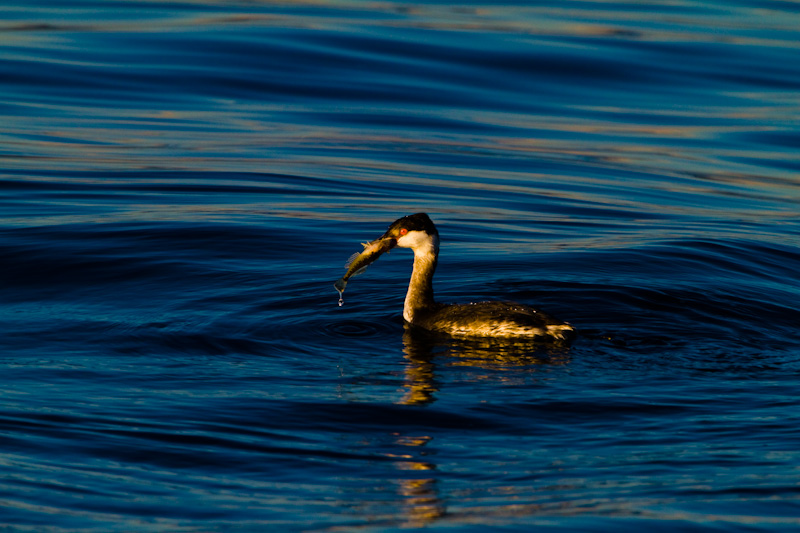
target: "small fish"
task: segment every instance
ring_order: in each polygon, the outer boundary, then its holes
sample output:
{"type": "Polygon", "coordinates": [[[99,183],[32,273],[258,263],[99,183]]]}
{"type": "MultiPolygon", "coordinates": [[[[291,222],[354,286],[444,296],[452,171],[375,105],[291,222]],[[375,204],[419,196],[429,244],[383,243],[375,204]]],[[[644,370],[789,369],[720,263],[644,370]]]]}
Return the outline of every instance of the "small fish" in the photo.
{"type": "Polygon", "coordinates": [[[347,272],[340,279],[335,282],[334,287],[340,293],[339,306],[343,306],[343,293],[349,279],[364,272],[368,266],[380,257],[384,253],[392,249],[396,244],[396,240],[392,238],[382,237],[368,243],[362,243],[365,249],[361,252],[352,255],[346,264],[347,272]]]}

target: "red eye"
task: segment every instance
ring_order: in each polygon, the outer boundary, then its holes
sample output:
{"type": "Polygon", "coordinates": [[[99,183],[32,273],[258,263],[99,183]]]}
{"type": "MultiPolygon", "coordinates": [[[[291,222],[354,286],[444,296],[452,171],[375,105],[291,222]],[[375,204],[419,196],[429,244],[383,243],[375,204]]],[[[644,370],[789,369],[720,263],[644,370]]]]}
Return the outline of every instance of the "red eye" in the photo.
{"type": "Polygon", "coordinates": [[[399,231],[400,235],[406,235],[408,232],[409,231],[405,228],[403,228],[399,231]]]}

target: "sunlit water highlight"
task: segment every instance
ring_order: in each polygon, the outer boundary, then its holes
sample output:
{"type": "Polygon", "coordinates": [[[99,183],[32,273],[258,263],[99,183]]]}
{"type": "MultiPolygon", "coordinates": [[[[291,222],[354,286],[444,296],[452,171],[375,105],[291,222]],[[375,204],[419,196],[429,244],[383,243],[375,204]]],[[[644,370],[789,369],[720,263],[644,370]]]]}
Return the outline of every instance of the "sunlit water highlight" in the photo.
{"type": "Polygon", "coordinates": [[[19,531],[138,531],[389,530],[409,528],[600,531],[795,531],[800,525],[800,418],[798,414],[800,223],[800,4],[793,2],[559,2],[548,4],[349,2],[105,2],[0,5],[0,288],[2,367],[0,524],[19,531]],[[339,308],[334,285],[348,256],[402,215],[428,211],[442,235],[435,287],[441,301],[513,300],[538,306],[575,325],[582,333],[571,347],[494,340],[444,339],[405,328],[400,313],[412,261],[407,250],[395,250],[348,283],[347,304],[339,308]]]}

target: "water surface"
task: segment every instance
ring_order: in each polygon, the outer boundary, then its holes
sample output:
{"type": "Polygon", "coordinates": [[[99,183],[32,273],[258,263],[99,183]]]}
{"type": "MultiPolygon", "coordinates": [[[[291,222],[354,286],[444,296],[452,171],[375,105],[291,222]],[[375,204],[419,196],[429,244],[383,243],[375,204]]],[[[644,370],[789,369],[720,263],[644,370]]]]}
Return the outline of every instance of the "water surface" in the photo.
{"type": "Polygon", "coordinates": [[[0,524],[19,531],[388,531],[412,528],[521,531],[795,531],[800,525],[800,421],[798,411],[800,297],[800,179],[800,10],[796,2],[470,2],[458,7],[442,2],[137,2],[103,1],[0,6],[0,284],[2,396],[0,403],[0,524]],[[540,307],[580,328],[572,346],[436,337],[405,328],[400,313],[412,261],[408,250],[395,250],[350,282],[341,309],[333,286],[348,256],[402,215],[429,212],[443,238],[435,292],[442,301],[510,299],[540,307]]]}

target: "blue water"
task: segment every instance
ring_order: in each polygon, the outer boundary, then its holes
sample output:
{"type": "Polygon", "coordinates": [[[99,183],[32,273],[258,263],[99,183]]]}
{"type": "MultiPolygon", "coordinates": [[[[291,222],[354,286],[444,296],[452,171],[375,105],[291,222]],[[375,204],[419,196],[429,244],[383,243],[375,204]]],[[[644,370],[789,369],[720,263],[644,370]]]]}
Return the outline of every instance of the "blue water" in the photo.
{"type": "Polygon", "coordinates": [[[800,5],[792,1],[506,2],[276,2],[35,0],[0,7],[0,524],[10,531],[396,531],[420,528],[447,531],[798,531],[800,516],[800,5]],[[433,338],[405,328],[400,314],[412,260],[408,250],[394,250],[348,284],[343,308],[333,287],[348,257],[402,215],[429,212],[443,237],[435,290],[442,301],[510,299],[540,307],[581,330],[572,346],[433,338]]]}

